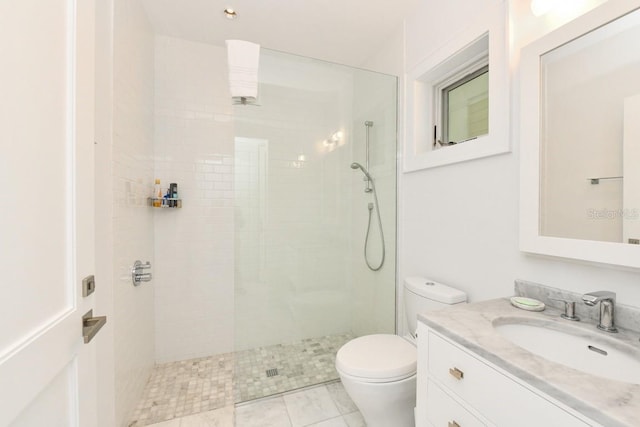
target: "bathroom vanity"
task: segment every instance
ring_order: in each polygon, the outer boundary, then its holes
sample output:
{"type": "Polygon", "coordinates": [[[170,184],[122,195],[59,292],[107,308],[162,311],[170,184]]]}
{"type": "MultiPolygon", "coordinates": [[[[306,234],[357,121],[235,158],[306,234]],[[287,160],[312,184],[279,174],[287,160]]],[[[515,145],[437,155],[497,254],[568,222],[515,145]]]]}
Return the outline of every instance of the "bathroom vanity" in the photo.
{"type": "MultiPolygon", "coordinates": [[[[542,325],[550,331],[568,331],[580,340],[594,338],[597,345],[611,349],[611,355],[607,356],[597,353],[596,357],[617,357],[618,351],[630,356],[630,363],[640,362],[640,333],[621,329],[617,335],[596,330],[596,323],[590,318],[580,322],[571,322],[560,318],[561,310],[549,308],[542,312],[531,312],[518,309],[511,305],[508,298],[463,305],[420,315],[418,330],[418,374],[416,418],[416,426],[451,427],[490,426],[504,427],[577,426],[640,426],[640,370],[631,369],[627,377],[622,373],[622,382],[587,372],[589,366],[574,369],[568,366],[572,360],[589,359],[590,355],[569,355],[564,364],[553,362],[513,343],[499,331],[501,325],[510,324],[534,328],[542,325]]],[[[618,373],[617,363],[614,359],[613,376],[618,373]]]]}

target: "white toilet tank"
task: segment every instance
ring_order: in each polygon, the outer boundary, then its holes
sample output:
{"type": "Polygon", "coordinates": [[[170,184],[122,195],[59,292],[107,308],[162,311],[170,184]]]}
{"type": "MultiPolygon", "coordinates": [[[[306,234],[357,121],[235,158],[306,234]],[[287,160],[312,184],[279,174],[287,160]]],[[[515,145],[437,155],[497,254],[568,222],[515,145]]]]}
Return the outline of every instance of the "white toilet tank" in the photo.
{"type": "Polygon", "coordinates": [[[465,302],[467,298],[465,293],[459,290],[421,277],[409,277],[404,279],[404,303],[405,313],[408,329],[414,339],[417,327],[417,314],[446,307],[452,305],[465,302]]]}

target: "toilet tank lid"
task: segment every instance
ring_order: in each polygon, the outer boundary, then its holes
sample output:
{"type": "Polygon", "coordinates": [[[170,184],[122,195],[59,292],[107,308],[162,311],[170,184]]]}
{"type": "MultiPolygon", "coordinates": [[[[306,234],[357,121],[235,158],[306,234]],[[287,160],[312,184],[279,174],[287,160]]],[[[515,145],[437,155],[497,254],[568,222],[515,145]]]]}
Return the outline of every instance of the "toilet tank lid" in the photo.
{"type": "Polygon", "coordinates": [[[466,294],[462,291],[422,277],[405,277],[405,288],[418,295],[431,300],[446,304],[455,304],[465,302],[467,298],[466,294]]]}

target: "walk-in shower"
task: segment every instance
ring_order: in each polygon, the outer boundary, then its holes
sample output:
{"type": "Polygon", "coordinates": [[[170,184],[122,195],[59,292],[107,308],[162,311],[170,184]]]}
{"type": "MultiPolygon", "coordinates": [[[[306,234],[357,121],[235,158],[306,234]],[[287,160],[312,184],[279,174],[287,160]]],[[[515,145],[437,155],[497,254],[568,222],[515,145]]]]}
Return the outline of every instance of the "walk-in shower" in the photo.
{"type": "MultiPolygon", "coordinates": [[[[233,115],[235,134],[234,184],[235,198],[235,390],[237,402],[244,401],[336,379],[335,352],[347,341],[358,335],[395,331],[395,268],[390,266],[374,274],[371,270],[380,270],[384,261],[372,263],[370,271],[361,260],[362,241],[369,238],[363,234],[366,224],[371,227],[371,212],[374,208],[381,233],[383,219],[389,230],[395,230],[396,77],[263,49],[260,56],[259,107],[234,106],[233,115]],[[355,158],[366,158],[369,165],[351,164],[364,173],[369,191],[365,194],[347,166],[355,158]],[[376,137],[369,147],[362,144],[375,121],[376,137]],[[372,200],[368,220],[360,206],[372,200]],[[378,192],[386,204],[378,207],[378,192]],[[376,177],[375,183],[371,178],[372,169],[376,177]]],[[[394,250],[395,236],[392,231],[390,250],[394,250]]]]}

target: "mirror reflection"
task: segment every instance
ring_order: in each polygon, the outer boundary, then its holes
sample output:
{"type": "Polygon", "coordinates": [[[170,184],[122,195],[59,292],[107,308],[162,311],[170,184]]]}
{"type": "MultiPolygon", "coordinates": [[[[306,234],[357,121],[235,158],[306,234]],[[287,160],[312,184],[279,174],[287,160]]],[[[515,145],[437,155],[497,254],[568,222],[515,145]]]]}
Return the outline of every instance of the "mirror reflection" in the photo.
{"type": "Polygon", "coordinates": [[[640,10],[636,10],[587,34],[544,54],[541,58],[541,109],[540,234],[546,236],[636,244],[640,243],[640,50],[637,45],[640,38],[640,10]]]}

